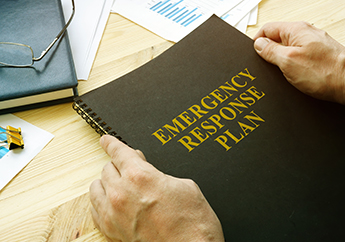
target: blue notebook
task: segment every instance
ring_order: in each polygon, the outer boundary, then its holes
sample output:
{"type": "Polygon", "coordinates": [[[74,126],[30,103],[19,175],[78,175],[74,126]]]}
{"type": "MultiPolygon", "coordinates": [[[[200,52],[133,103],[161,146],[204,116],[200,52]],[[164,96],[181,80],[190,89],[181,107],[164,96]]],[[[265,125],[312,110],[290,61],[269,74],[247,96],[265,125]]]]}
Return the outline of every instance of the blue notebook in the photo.
{"type": "MultiPolygon", "coordinates": [[[[66,31],[64,36],[57,42],[42,60],[35,62],[33,66],[29,67],[12,67],[0,65],[0,114],[25,110],[70,101],[77,95],[77,80],[68,38],[66,31]]],[[[60,0],[18,0],[14,1],[0,0],[0,10],[1,14],[0,23],[1,28],[0,35],[0,42],[4,42],[19,43],[31,46],[36,57],[40,55],[54,39],[63,28],[65,24],[60,0]]],[[[0,56],[0,63],[2,58],[6,58],[0,56]]]]}

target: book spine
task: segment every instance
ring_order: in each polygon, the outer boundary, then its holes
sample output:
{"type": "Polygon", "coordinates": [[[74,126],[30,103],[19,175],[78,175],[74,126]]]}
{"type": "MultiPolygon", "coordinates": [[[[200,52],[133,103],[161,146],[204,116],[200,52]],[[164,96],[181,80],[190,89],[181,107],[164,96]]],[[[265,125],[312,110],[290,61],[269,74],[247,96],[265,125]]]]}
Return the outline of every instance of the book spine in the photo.
{"type": "MultiPolygon", "coordinates": [[[[62,37],[65,41],[67,46],[67,52],[69,65],[70,65],[72,70],[73,80],[75,80],[76,85],[76,87],[78,83],[77,79],[77,75],[72,52],[71,44],[69,38],[68,31],[65,31],[65,32],[62,37]]],[[[62,2],[61,0],[57,0],[57,4],[59,7],[59,12],[60,12],[62,28],[64,27],[68,20],[68,18],[66,22],[63,12],[62,2]]],[[[74,89],[76,90],[76,88],[74,89]]],[[[76,93],[78,92],[74,92],[76,93]]]]}
{"type": "Polygon", "coordinates": [[[87,104],[82,101],[84,100],[80,99],[74,102],[72,107],[96,132],[102,136],[103,135],[108,134],[113,136],[120,140],[124,143],[127,144],[120,136],[118,136],[116,132],[112,130],[112,128],[108,126],[106,122],[102,120],[102,118],[98,116],[95,112],[93,112],[91,108],[89,108],[87,104]]]}

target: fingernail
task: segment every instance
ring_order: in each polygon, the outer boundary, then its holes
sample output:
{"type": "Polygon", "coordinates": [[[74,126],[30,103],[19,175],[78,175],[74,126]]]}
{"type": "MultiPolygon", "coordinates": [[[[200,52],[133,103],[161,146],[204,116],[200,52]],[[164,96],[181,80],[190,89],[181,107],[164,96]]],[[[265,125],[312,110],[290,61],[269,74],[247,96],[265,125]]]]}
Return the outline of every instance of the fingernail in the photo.
{"type": "Polygon", "coordinates": [[[260,52],[266,47],[269,42],[269,39],[261,37],[257,39],[254,43],[254,48],[259,52],[260,52]]]}
{"type": "Polygon", "coordinates": [[[104,134],[100,139],[100,145],[103,146],[104,140],[104,134]]]}

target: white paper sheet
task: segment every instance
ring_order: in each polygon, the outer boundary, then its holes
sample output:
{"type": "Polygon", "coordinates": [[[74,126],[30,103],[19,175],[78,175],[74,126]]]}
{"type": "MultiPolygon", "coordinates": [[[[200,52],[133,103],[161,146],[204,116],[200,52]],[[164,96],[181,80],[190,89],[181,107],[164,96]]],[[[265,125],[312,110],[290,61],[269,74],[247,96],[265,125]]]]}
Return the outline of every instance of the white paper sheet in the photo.
{"type": "Polygon", "coordinates": [[[234,27],[243,33],[246,33],[247,28],[250,17],[250,13],[249,13],[239,21],[234,27]]]}
{"type": "MultiPolygon", "coordinates": [[[[87,80],[89,76],[98,47],[107,21],[110,13],[110,10],[113,4],[113,0],[75,0],[75,15],[70,25],[67,29],[71,46],[75,66],[78,80],[87,80]]],[[[66,21],[68,21],[72,11],[72,5],[70,0],[61,0],[66,21]]]]}
{"type": "Polygon", "coordinates": [[[258,5],[257,5],[251,10],[250,15],[250,17],[248,23],[248,25],[255,25],[257,24],[258,12],[258,5]]]}
{"type": "Polygon", "coordinates": [[[254,25],[257,23],[258,9],[258,5],[256,5],[253,9],[242,18],[238,23],[234,25],[234,27],[243,33],[246,33],[247,27],[249,25],[254,25]]]}
{"type": "Polygon", "coordinates": [[[226,9],[231,9],[242,0],[144,0],[115,0],[112,10],[144,27],[162,37],[171,41],[177,42],[197,27],[206,20],[213,14],[222,15],[226,9]]]}
{"type": "Polygon", "coordinates": [[[236,6],[232,9],[226,13],[222,15],[222,19],[224,20],[233,26],[234,26],[237,24],[249,13],[262,1],[260,0],[246,0],[242,1],[236,6]]]}
{"type": "Polygon", "coordinates": [[[24,149],[19,148],[17,149],[11,150],[3,156],[0,160],[0,191],[38,154],[53,138],[54,136],[48,132],[37,127],[11,114],[0,115],[0,126],[6,128],[7,124],[15,128],[21,127],[22,135],[24,142],[24,149]]]}

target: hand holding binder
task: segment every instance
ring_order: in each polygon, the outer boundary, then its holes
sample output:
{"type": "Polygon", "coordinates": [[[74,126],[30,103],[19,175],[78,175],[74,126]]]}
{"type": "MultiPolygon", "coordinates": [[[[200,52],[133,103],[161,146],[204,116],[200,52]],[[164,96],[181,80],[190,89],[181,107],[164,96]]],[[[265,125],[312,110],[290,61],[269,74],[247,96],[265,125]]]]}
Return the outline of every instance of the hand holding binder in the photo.
{"type": "Polygon", "coordinates": [[[96,225],[109,240],[130,241],[138,240],[143,241],[163,241],[167,242],[184,241],[224,241],[222,230],[220,222],[198,187],[191,179],[181,179],[166,175],[155,168],[148,162],[140,151],[135,151],[112,136],[106,135],[101,138],[101,145],[112,160],[104,167],[101,179],[93,182],[90,188],[90,194],[92,205],[92,214],[96,225]]]}

